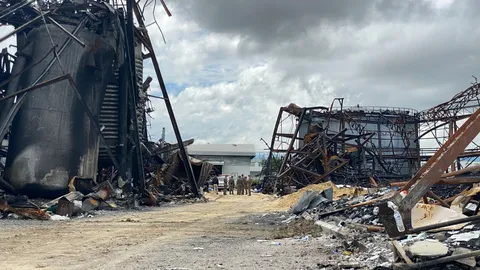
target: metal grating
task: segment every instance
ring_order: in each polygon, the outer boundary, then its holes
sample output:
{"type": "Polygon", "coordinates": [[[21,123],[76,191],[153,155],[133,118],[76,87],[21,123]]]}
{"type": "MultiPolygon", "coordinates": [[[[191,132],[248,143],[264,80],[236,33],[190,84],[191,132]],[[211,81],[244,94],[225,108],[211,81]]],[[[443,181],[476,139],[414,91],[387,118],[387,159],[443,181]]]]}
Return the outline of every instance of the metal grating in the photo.
{"type": "Polygon", "coordinates": [[[144,102],[145,104],[144,98],[145,100],[143,89],[143,65],[142,46],[139,42],[135,48],[135,64],[137,79],[137,83],[139,92],[137,98],[137,114],[138,124],[139,136],[141,142],[143,138],[143,114],[145,106],[144,102]]]}
{"type": "MultiPolygon", "coordinates": [[[[119,73],[117,68],[114,74],[114,80],[110,82],[107,86],[105,94],[100,113],[99,122],[101,127],[104,127],[102,133],[114,155],[116,155],[116,149],[118,144],[119,136],[118,134],[119,130],[119,122],[118,118],[119,112],[119,87],[118,83],[119,79],[119,73]]],[[[102,163],[111,161],[104,147],[100,147],[99,152],[99,162],[102,163]]]]}
{"type": "MultiPolygon", "coordinates": [[[[117,68],[114,74],[114,78],[107,86],[100,113],[99,122],[101,127],[105,127],[102,132],[110,148],[115,156],[117,156],[117,148],[119,141],[119,82],[119,72],[117,68]]],[[[137,76],[137,82],[139,91],[139,95],[137,98],[137,115],[140,140],[143,140],[142,126],[143,128],[143,118],[144,102],[142,102],[143,96],[144,94],[142,90],[143,82],[143,65],[142,48],[140,44],[136,47],[135,54],[135,64],[137,76]]],[[[99,163],[107,163],[111,162],[106,150],[102,147],[99,148],[99,163]]]]}

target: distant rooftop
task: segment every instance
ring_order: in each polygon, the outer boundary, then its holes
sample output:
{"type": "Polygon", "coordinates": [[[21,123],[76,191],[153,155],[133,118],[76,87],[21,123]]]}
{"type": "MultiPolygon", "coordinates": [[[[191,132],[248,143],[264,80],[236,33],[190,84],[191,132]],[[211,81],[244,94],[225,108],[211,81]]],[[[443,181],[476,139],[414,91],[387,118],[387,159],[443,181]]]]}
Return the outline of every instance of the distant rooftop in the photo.
{"type": "Polygon", "coordinates": [[[195,144],[187,146],[188,154],[192,155],[223,156],[246,156],[255,157],[256,153],[254,144],[195,144]]]}

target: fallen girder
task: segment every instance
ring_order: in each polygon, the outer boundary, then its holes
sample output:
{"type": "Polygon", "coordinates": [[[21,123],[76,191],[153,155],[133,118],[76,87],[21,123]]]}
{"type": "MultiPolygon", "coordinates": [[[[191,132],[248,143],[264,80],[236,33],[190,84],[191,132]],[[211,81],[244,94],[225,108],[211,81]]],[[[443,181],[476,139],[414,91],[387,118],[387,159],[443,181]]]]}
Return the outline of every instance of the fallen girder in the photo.
{"type": "Polygon", "coordinates": [[[411,212],[413,208],[423,196],[428,193],[433,185],[439,182],[443,174],[452,163],[464,150],[478,134],[480,131],[480,109],[473,114],[467,120],[428,161],[415,175],[409,182],[405,184],[392,200],[390,204],[386,202],[380,206],[381,215],[386,230],[390,236],[396,236],[406,234],[412,227],[411,212]],[[401,194],[402,190],[406,192],[404,199],[401,194]],[[398,213],[397,218],[394,217],[394,213],[398,213]]]}

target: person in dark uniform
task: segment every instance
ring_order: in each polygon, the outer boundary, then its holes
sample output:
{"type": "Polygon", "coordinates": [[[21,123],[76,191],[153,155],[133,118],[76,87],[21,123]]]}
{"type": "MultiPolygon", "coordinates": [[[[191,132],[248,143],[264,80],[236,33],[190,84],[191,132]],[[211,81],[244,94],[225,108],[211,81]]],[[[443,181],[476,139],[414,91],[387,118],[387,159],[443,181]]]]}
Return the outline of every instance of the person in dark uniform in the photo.
{"type": "Polygon", "coordinates": [[[249,174],[248,177],[246,181],[246,193],[248,193],[248,196],[251,196],[252,183],[253,181],[251,177],[250,176],[249,174]]]}
{"type": "Polygon", "coordinates": [[[228,183],[228,176],[225,176],[223,182],[223,195],[227,195],[228,183]]]}
{"type": "Polygon", "coordinates": [[[234,193],[235,182],[233,176],[230,176],[228,182],[229,194],[231,195],[235,194],[234,193]]]}
{"type": "Polygon", "coordinates": [[[237,195],[242,195],[243,190],[243,186],[242,184],[243,180],[243,176],[238,176],[237,181],[237,195]]]}
{"type": "Polygon", "coordinates": [[[218,185],[219,181],[217,176],[215,175],[212,180],[213,190],[217,195],[218,193],[218,185]]]}

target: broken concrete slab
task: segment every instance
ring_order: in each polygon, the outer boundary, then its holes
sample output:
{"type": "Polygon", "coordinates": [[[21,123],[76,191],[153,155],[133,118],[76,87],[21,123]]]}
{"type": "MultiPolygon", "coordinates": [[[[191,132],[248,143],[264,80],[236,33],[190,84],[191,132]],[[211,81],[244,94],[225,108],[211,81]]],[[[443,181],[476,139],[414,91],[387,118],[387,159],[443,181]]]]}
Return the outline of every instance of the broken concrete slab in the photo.
{"type": "Polygon", "coordinates": [[[346,232],[343,230],[344,229],[333,224],[328,223],[320,220],[319,220],[315,222],[315,224],[321,227],[323,232],[327,234],[332,234],[343,239],[346,238],[346,232]]]}
{"type": "Polygon", "coordinates": [[[437,240],[433,240],[427,239],[428,240],[419,241],[412,244],[411,246],[407,247],[407,250],[413,255],[411,256],[426,257],[435,257],[444,256],[448,254],[448,247],[437,240]]]}

